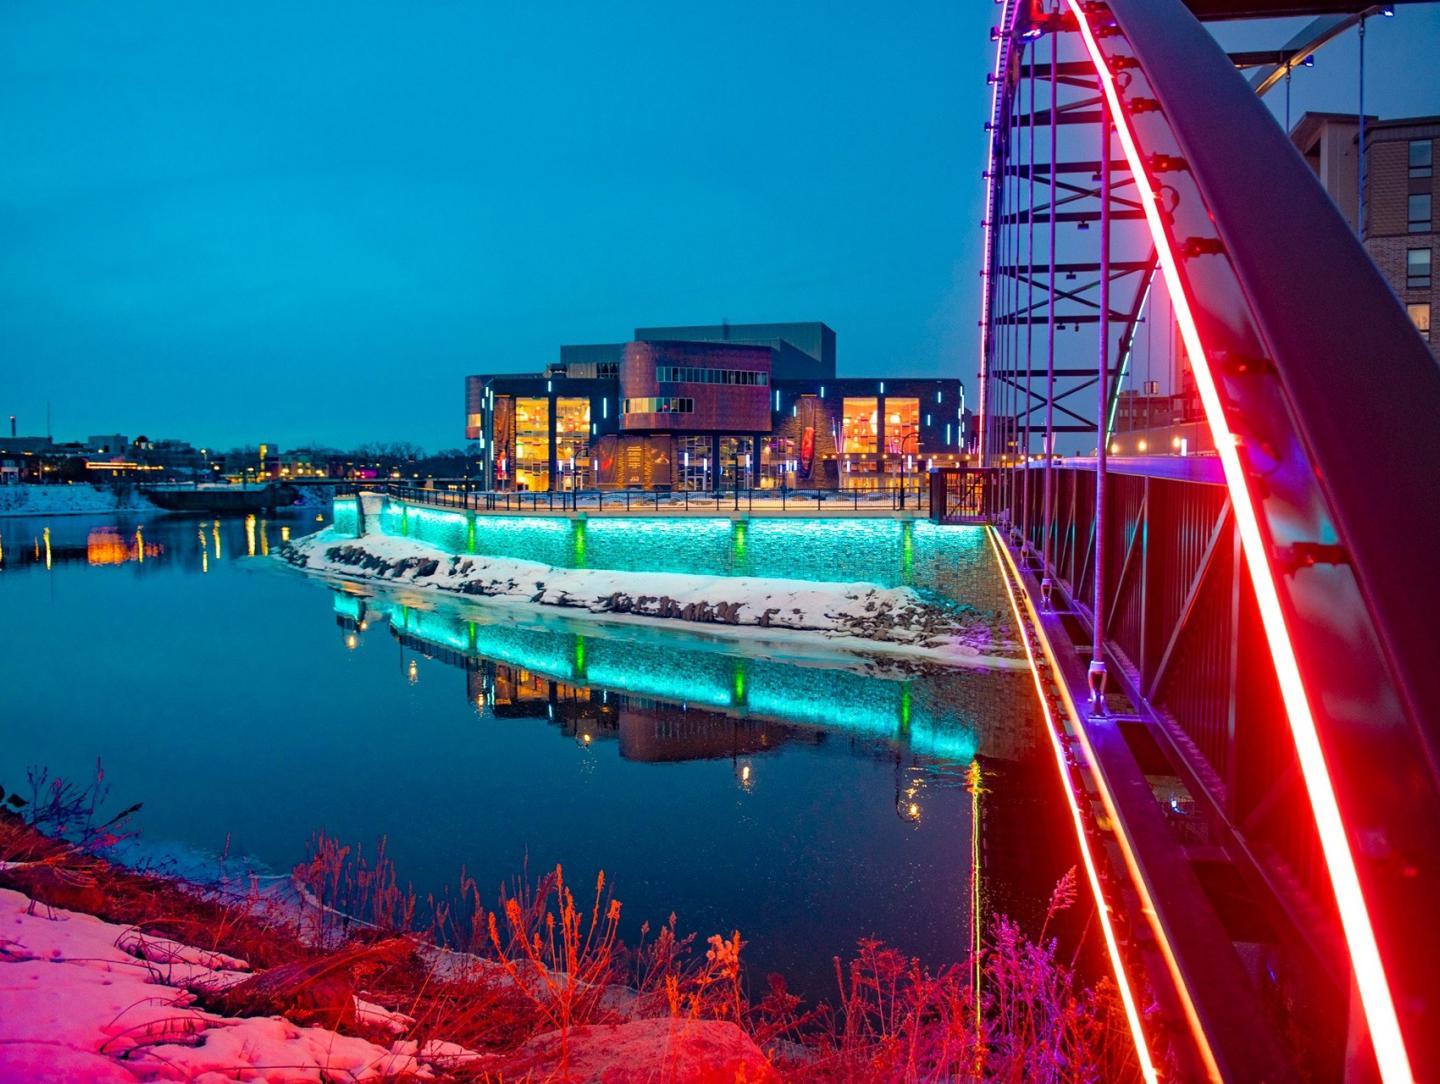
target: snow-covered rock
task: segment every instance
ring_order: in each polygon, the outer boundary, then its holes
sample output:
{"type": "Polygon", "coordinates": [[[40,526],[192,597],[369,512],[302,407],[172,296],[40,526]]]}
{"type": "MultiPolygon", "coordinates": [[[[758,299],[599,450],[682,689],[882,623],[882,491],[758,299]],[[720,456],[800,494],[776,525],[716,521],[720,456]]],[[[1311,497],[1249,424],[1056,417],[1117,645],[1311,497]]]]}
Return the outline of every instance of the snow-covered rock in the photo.
{"type": "Polygon", "coordinates": [[[409,538],[372,534],[354,540],[327,529],[281,546],[277,557],[306,571],[344,579],[432,589],[453,595],[499,600],[609,618],[688,621],[708,626],[803,631],[858,645],[906,649],[940,662],[963,665],[1020,666],[1014,644],[1001,637],[995,622],[968,608],[932,603],[910,587],[885,587],[863,582],[841,582],[561,568],[533,561],[478,555],[456,555],[409,538]]]}
{"type": "Polygon", "coordinates": [[[209,962],[244,963],[173,943],[154,952],[169,957],[164,965],[135,955],[135,930],[85,914],[37,904],[18,892],[0,889],[0,1081],[89,1081],[118,1082],[183,1080],[218,1084],[222,1081],[373,1081],[405,1073],[422,1079],[434,1075],[408,1051],[390,1049],[322,1028],[299,1027],[279,1017],[226,1018],[197,1009],[191,992],[167,980],[160,968],[184,966],[187,983],[209,962]]]}

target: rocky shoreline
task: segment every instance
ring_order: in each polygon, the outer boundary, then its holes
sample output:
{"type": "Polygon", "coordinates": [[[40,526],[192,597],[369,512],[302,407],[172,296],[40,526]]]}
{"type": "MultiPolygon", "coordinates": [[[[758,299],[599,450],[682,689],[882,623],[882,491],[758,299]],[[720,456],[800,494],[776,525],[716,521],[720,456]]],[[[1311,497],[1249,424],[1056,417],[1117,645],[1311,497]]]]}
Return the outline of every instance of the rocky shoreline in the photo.
{"type": "Polygon", "coordinates": [[[1020,651],[1004,616],[957,604],[935,602],[908,587],[887,588],[867,583],[841,583],[563,568],[514,559],[452,554],[408,539],[370,535],[354,540],[325,531],[280,546],[277,557],[295,569],[356,581],[368,580],[437,590],[463,597],[499,599],[590,614],[808,633],[890,649],[911,648],[936,661],[962,665],[1020,665],[1020,651]]]}

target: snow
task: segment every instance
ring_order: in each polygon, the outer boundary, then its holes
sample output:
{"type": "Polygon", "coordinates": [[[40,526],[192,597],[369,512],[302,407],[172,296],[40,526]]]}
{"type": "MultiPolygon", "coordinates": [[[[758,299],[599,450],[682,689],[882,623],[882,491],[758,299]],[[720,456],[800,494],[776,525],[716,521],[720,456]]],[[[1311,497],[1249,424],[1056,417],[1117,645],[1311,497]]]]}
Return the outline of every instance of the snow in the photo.
{"type": "Polygon", "coordinates": [[[244,962],[151,937],[142,951],[167,957],[164,964],[135,955],[137,930],[81,913],[36,904],[20,893],[0,888],[0,1019],[5,1030],[0,1045],[0,1081],[59,1079],[116,1082],[183,1080],[200,1082],[263,1081],[379,1080],[403,1072],[422,1079],[434,1076],[410,1048],[387,1048],[322,1028],[300,1027],[278,1017],[226,1018],[195,1008],[192,990],[208,976],[227,975],[205,965],[244,962]]]}
{"type": "MultiPolygon", "coordinates": [[[[81,913],[42,905],[15,891],[0,889],[0,1081],[81,1080],[106,1084],[134,1084],[138,1081],[265,1082],[379,1081],[386,1079],[435,1079],[436,1073],[493,1071],[504,1078],[627,1081],[651,1080],[662,1070],[668,1079],[774,1081],[778,1076],[753,1041],[732,1022],[661,1017],[538,1035],[508,1055],[480,1053],[444,1039],[395,1039],[388,1047],[323,1028],[298,1026],[280,1017],[225,1017],[196,1008],[192,991],[221,978],[246,977],[246,961],[210,952],[81,913]]],[[[356,1019],[393,1036],[403,1036],[416,1023],[410,1016],[356,997],[356,1019]]]]}
{"type": "Polygon", "coordinates": [[[25,484],[0,486],[0,517],[19,516],[93,515],[128,511],[149,513],[159,509],[135,489],[120,491],[98,487],[88,483],[75,484],[37,485],[25,484]]]}
{"type": "Polygon", "coordinates": [[[862,582],[841,583],[783,579],[559,568],[538,562],[477,555],[456,555],[408,538],[374,534],[351,540],[328,529],[283,546],[276,556],[294,566],[329,577],[429,589],[450,595],[502,601],[606,619],[678,620],[704,624],[707,631],[801,632],[827,638],[846,650],[905,652],[952,665],[1022,666],[1008,642],[998,640],[990,623],[929,602],[908,586],[889,588],[862,582]]]}

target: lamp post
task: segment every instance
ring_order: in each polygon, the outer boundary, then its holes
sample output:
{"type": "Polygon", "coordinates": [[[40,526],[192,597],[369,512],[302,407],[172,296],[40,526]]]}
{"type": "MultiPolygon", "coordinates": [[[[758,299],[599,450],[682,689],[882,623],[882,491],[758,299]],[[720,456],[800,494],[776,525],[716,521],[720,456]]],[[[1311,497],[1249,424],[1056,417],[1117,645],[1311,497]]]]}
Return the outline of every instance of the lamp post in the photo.
{"type": "Polygon", "coordinates": [[[738,511],[739,490],[740,486],[739,465],[739,455],[738,444],[732,448],[732,475],[734,482],[734,509],[738,511]]]}

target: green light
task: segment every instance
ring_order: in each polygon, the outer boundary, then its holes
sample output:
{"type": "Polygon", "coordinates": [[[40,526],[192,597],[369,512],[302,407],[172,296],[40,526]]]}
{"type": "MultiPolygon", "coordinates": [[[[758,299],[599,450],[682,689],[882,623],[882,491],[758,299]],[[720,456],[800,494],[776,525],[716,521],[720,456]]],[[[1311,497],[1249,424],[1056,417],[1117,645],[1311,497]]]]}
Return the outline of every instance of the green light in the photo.
{"type": "Polygon", "coordinates": [[[578,518],[573,521],[572,531],[573,537],[573,568],[582,569],[586,567],[586,550],[587,520],[578,518]]]}
{"type": "MultiPolygon", "coordinates": [[[[378,520],[382,534],[411,537],[448,552],[534,561],[558,567],[637,572],[671,572],[694,575],[751,576],[823,582],[865,582],[887,587],[911,585],[981,609],[1005,609],[1003,588],[990,560],[982,528],[971,526],[942,526],[922,521],[757,518],[743,521],[716,517],[678,518],[622,516],[572,520],[566,517],[473,515],[389,500],[378,520]]],[[[337,524],[343,526],[341,506],[337,503],[337,524]]]]}
{"type": "MultiPolygon", "coordinates": [[[[460,651],[516,666],[564,682],[577,682],[676,705],[692,704],[891,743],[902,741],[915,753],[969,764],[976,751],[975,725],[947,695],[913,696],[912,684],[850,671],[789,664],[761,658],[737,658],[709,648],[687,647],[682,634],[657,643],[600,635],[581,636],[566,632],[469,621],[450,614],[396,605],[400,629],[423,639],[460,651]]],[[[368,603],[377,614],[385,611],[385,601],[375,598],[368,603]]]]}

